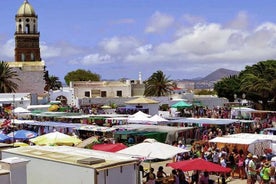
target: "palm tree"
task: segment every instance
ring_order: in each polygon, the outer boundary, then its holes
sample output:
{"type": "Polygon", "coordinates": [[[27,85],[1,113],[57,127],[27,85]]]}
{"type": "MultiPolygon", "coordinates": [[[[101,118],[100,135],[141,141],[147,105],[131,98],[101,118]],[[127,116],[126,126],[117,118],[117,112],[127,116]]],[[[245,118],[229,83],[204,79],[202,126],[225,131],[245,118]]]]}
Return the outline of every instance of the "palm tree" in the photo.
{"type": "Polygon", "coordinates": [[[172,90],[175,84],[167,77],[166,76],[163,72],[159,70],[151,75],[148,80],[144,81],[145,86],[145,90],[144,95],[147,96],[165,96],[169,94],[172,90]]]}
{"type": "Polygon", "coordinates": [[[255,95],[256,95],[257,99],[252,99],[256,102],[257,100],[261,100],[262,102],[263,108],[266,109],[268,104],[268,101],[273,99],[274,97],[275,99],[275,89],[276,71],[276,67],[275,63],[276,61],[272,61],[268,60],[268,61],[259,62],[251,67],[247,67],[245,71],[241,73],[241,90],[249,92],[255,95]]]}
{"type": "Polygon", "coordinates": [[[46,82],[46,86],[45,88],[47,91],[51,89],[53,90],[57,90],[61,88],[62,86],[62,84],[58,77],[57,77],[53,75],[52,75],[48,77],[46,82]]]}
{"type": "Polygon", "coordinates": [[[0,63],[0,93],[9,93],[16,92],[18,85],[15,81],[20,81],[20,80],[16,71],[12,70],[6,62],[2,61],[0,63]]]}

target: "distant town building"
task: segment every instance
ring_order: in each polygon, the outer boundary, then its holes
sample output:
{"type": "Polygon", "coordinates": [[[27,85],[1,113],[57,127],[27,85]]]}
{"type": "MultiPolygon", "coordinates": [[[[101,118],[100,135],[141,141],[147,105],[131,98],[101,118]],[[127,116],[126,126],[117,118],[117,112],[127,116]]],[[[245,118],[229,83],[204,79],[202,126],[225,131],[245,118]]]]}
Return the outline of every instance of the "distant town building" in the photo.
{"type": "Polygon", "coordinates": [[[74,97],[77,98],[110,98],[123,97],[142,96],[144,92],[144,85],[140,84],[139,80],[128,80],[124,81],[74,81],[70,82],[70,88],[74,88],[74,97]]]}

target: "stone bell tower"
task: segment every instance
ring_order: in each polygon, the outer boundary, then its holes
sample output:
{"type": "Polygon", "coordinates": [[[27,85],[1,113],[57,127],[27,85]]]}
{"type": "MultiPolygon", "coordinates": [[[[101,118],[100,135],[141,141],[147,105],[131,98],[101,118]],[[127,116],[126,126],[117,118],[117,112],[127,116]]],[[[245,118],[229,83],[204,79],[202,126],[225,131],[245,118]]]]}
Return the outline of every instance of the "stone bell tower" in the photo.
{"type": "Polygon", "coordinates": [[[36,15],[34,10],[27,0],[24,1],[24,2],[18,10],[18,11],[15,17],[16,22],[15,43],[15,61],[19,62],[30,61],[41,61],[40,53],[39,40],[40,33],[38,31],[38,16],[36,15]]]}
{"type": "Polygon", "coordinates": [[[19,8],[15,16],[16,26],[16,30],[14,35],[15,41],[15,62],[8,62],[9,66],[14,69],[17,73],[20,81],[15,81],[18,85],[16,92],[19,93],[30,93],[40,95],[45,95],[44,87],[47,85],[44,78],[45,74],[45,64],[43,60],[41,60],[39,39],[41,34],[38,31],[38,17],[35,12],[34,9],[27,0],[24,0],[23,4],[19,8]]]}

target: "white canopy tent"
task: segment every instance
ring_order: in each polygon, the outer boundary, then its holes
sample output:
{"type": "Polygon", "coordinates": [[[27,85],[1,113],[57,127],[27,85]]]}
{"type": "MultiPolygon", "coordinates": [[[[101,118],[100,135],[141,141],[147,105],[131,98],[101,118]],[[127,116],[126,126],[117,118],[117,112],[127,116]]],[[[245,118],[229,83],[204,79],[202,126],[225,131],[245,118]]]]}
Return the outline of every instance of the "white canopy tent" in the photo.
{"type": "Polygon", "coordinates": [[[127,123],[134,123],[143,124],[147,124],[147,123],[151,124],[150,121],[149,117],[151,116],[147,114],[140,111],[138,111],[138,112],[134,114],[129,116],[127,121],[129,122],[127,123]]]}
{"type": "Polygon", "coordinates": [[[142,157],[146,159],[168,159],[174,157],[176,154],[181,153],[188,152],[188,150],[187,150],[173,146],[171,145],[158,142],[156,140],[152,139],[145,139],[144,142],[137,144],[119,151],[117,153],[132,155],[135,157],[142,157]]]}
{"type": "Polygon", "coordinates": [[[237,147],[239,149],[243,149],[244,151],[246,150],[252,153],[253,154],[259,155],[263,155],[264,153],[264,149],[269,148],[271,148],[271,141],[269,140],[255,138],[251,138],[247,139],[246,138],[228,137],[216,137],[216,138],[209,140],[209,142],[214,143],[216,143],[219,148],[221,148],[225,146],[226,144],[231,150],[233,147],[237,147]]]}
{"type": "Polygon", "coordinates": [[[240,134],[236,134],[228,135],[227,137],[243,139],[254,139],[263,140],[267,140],[271,141],[271,147],[268,148],[272,148],[272,152],[275,153],[276,153],[276,135],[262,134],[258,134],[242,133],[238,133],[240,134]]]}
{"type": "Polygon", "coordinates": [[[148,117],[148,118],[152,116],[141,111],[139,111],[134,114],[132,115],[129,115],[130,118],[137,117],[148,117]]]}
{"type": "Polygon", "coordinates": [[[160,122],[167,122],[168,120],[156,114],[156,115],[153,116],[149,118],[149,121],[153,123],[154,124],[158,124],[160,122]]]}

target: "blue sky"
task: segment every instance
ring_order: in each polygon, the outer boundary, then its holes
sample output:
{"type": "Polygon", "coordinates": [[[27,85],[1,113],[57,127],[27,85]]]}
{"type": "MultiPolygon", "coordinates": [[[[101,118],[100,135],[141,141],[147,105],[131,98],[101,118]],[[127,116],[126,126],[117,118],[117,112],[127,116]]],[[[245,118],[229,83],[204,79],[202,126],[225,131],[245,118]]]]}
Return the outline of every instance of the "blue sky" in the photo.
{"type": "MultiPolygon", "coordinates": [[[[112,79],[117,80],[121,78],[138,79],[138,73],[141,72],[143,80],[147,79],[150,75],[159,70],[163,71],[170,79],[189,79],[197,77],[203,77],[217,69],[224,68],[241,71],[248,65],[252,65],[260,61],[276,58],[276,18],[275,14],[276,0],[233,0],[229,1],[217,0],[94,0],[28,0],[35,9],[39,23],[41,56],[45,63],[50,74],[59,77],[62,82],[66,73],[79,69],[84,69],[100,75],[102,79],[112,79]]],[[[14,61],[14,47],[15,15],[24,0],[2,0],[0,4],[1,8],[0,31],[0,60],[9,61],[14,61]]]]}

